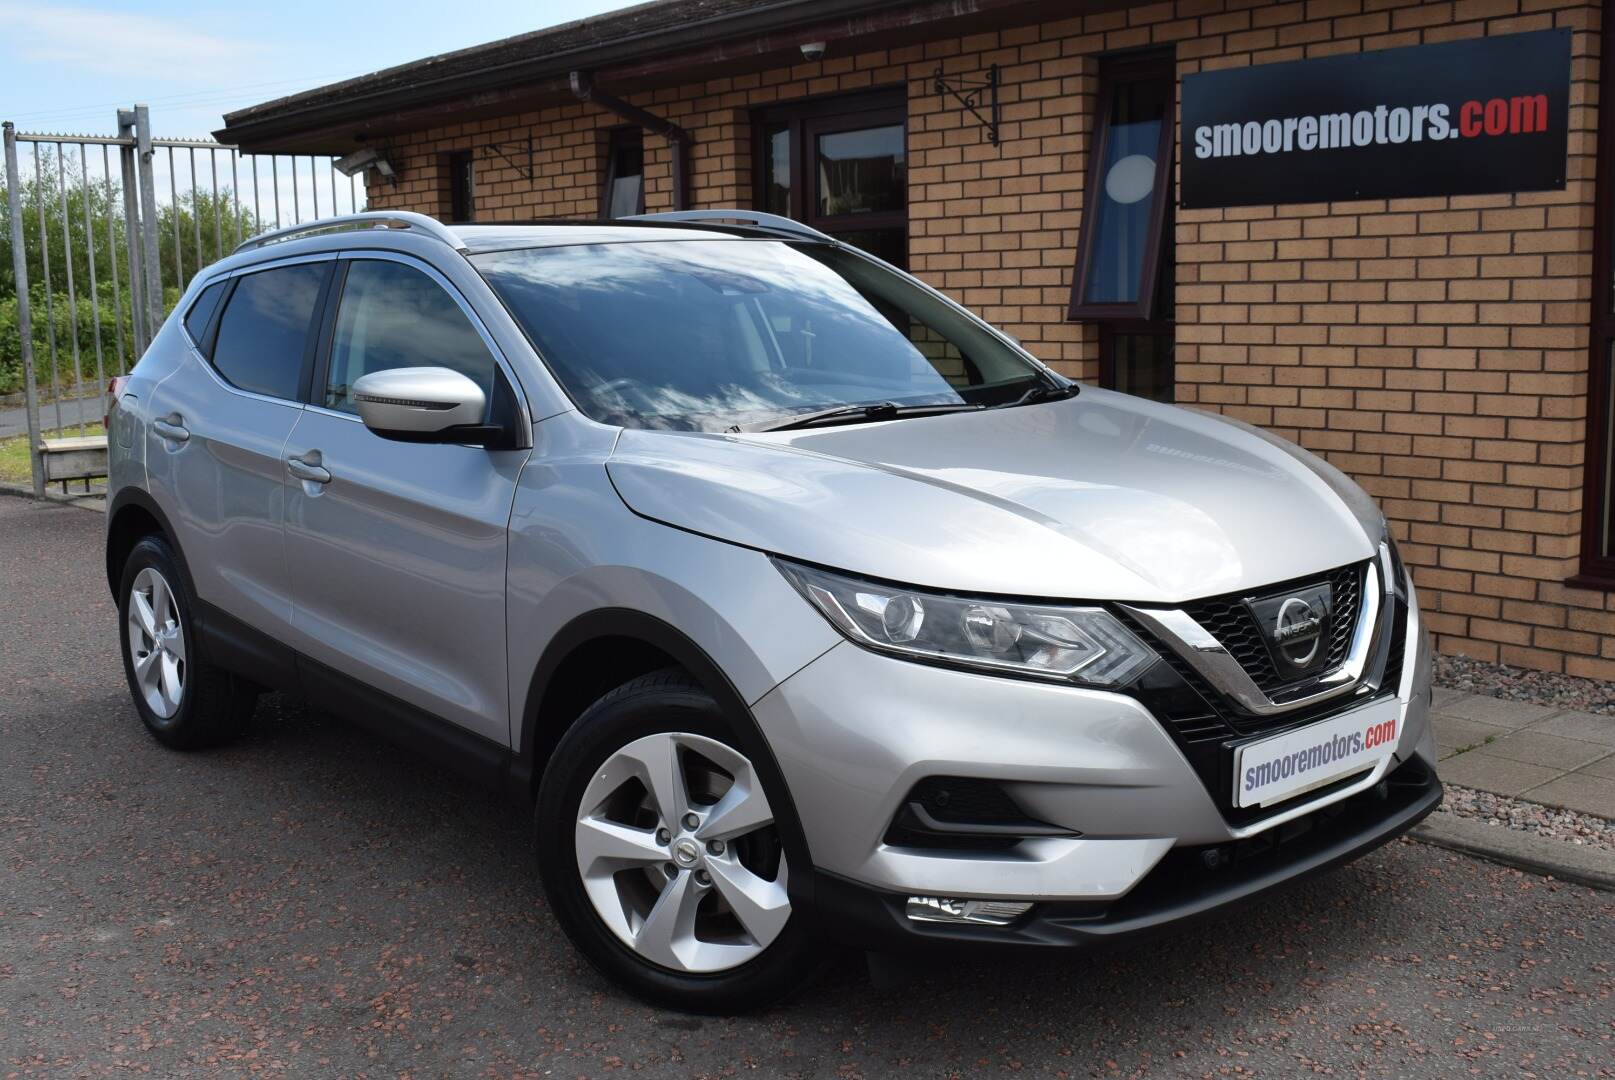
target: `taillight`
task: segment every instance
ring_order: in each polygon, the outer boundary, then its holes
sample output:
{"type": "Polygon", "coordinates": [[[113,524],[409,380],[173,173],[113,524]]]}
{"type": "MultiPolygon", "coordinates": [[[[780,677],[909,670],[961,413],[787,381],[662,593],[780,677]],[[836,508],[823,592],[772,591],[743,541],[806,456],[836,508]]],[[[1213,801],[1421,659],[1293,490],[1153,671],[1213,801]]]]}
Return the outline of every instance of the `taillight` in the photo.
{"type": "Polygon", "coordinates": [[[114,408],[124,392],[129,380],[127,376],[115,376],[109,380],[107,388],[107,412],[103,417],[103,426],[105,430],[110,430],[110,411],[114,408]]]}

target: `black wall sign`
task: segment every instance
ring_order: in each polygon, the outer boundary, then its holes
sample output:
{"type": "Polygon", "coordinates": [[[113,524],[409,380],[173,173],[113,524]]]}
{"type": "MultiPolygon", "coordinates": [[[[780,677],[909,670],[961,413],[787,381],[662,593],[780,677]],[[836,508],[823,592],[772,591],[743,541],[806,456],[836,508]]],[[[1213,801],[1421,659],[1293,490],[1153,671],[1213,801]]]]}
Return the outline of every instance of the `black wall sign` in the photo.
{"type": "Polygon", "coordinates": [[[1563,189],[1566,175],[1571,34],[1567,28],[1208,72],[1186,76],[1182,86],[1181,203],[1189,208],[1563,189]]]}

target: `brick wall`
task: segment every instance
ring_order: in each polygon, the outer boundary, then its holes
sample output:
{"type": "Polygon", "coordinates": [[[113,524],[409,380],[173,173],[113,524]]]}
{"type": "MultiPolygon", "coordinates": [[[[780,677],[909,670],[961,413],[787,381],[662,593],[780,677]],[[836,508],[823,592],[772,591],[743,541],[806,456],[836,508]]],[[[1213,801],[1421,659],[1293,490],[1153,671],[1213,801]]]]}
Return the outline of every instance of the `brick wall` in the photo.
{"type": "MultiPolygon", "coordinates": [[[[1079,21],[900,49],[875,51],[628,98],[692,131],[691,194],[694,207],[751,206],[754,202],[751,109],[811,97],[907,85],[911,268],[1020,338],[1042,358],[1074,377],[1097,378],[1097,339],[1092,328],[1065,322],[1094,102],[1094,51],[1103,48],[1104,34],[1082,35],[1079,21]],[[1003,68],[1001,146],[988,145],[975,121],[934,94],[933,81],[939,63],[947,73],[981,77],[992,62],[1003,68]]],[[[596,217],[608,130],[622,120],[594,105],[568,104],[528,114],[424,131],[386,143],[388,156],[400,173],[396,186],[370,178],[370,208],[447,212],[448,180],[442,159],[452,150],[475,150],[477,220],[596,217]],[[527,137],[534,140],[534,179],[486,148],[497,143],[524,162],[527,137]]],[[[646,210],[672,209],[671,153],[664,138],[646,133],[646,210]]]]}
{"type": "MultiPolygon", "coordinates": [[[[1180,0],[909,48],[865,53],[634,97],[695,134],[691,190],[695,206],[750,206],[752,199],[751,109],[760,105],[875,87],[908,86],[911,268],[1021,339],[1067,375],[1093,380],[1099,372],[1095,329],[1065,321],[1093,120],[1099,54],[1147,46],[1174,46],[1179,73],[1562,26],[1574,29],[1569,185],[1563,193],[1392,200],[1178,212],[1177,361],[1180,400],[1259,423],[1320,453],[1365,484],[1392,517],[1441,650],[1532,667],[1615,679],[1615,605],[1605,593],[1567,589],[1579,543],[1593,215],[1599,4],[1585,0],[1304,0],[1286,4],[1180,0]],[[993,62],[1001,66],[1002,144],[989,146],[972,117],[933,92],[933,72],[980,77],[993,62]]],[[[446,210],[445,152],[475,148],[479,220],[593,216],[597,210],[605,133],[616,117],[577,103],[519,116],[423,132],[388,144],[401,183],[370,185],[372,207],[446,210]],[[526,141],[534,138],[536,175],[531,181],[485,147],[526,141]]],[[[671,207],[670,155],[664,140],[646,135],[648,210],[671,207]]]]}
{"type": "Polygon", "coordinates": [[[1187,3],[1155,14],[1177,34],[1179,73],[1555,27],[1574,29],[1568,189],[1553,193],[1393,200],[1180,212],[1177,225],[1179,400],[1209,406],[1273,430],[1321,454],[1365,484],[1392,518],[1441,650],[1510,664],[1615,678],[1615,619],[1605,593],[1567,590],[1579,550],[1593,218],[1599,7],[1595,4],[1486,0],[1413,4],[1318,0],[1205,13],[1196,27],[1165,20],[1190,14],[1187,3]]]}

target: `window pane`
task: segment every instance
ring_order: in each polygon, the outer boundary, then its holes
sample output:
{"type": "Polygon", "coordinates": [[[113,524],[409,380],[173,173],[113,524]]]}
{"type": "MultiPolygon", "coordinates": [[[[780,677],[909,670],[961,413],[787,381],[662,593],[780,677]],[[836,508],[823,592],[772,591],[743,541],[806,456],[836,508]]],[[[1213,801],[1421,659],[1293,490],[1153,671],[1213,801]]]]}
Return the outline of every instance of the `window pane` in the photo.
{"type": "Polygon", "coordinates": [[[643,148],[642,137],[638,129],[620,129],[612,133],[610,144],[609,182],[607,196],[606,217],[612,219],[643,213],[643,148]]]}
{"type": "Polygon", "coordinates": [[[412,267],[391,261],[365,260],[351,263],[339,308],[323,402],[327,408],[356,412],[350,393],[353,382],[366,373],[388,369],[429,366],[451,368],[479,384],[491,402],[494,362],[484,342],[458,305],[436,282],[412,267]]]}
{"type": "Polygon", "coordinates": [[[1141,278],[1152,213],[1161,130],[1170,99],[1171,83],[1152,81],[1117,83],[1110,112],[1096,213],[1090,217],[1095,229],[1083,303],[1135,303],[1140,299],[1141,278]]]}
{"type": "Polygon", "coordinates": [[[791,215],[791,165],[790,130],[788,126],[780,125],[766,131],[764,137],[765,152],[764,157],[763,209],[767,212],[787,216],[791,215]]]}
{"type": "Polygon", "coordinates": [[[200,344],[203,335],[227,284],[225,280],[205,287],[185,317],[185,326],[193,340],[200,344]]]}
{"type": "Polygon", "coordinates": [[[304,356],[311,325],[329,263],[303,263],[264,271],[241,277],[222,315],[212,363],[229,382],[242,389],[289,400],[297,398],[304,356]]]}
{"type": "Polygon", "coordinates": [[[632,426],[712,431],[847,403],[999,403],[1016,399],[1040,376],[1022,356],[985,328],[933,294],[849,252],[826,245],[717,240],[583,245],[490,253],[472,258],[582,411],[595,419],[632,426]]]}
{"type": "Polygon", "coordinates": [[[833,234],[836,238],[863,250],[901,268],[906,268],[906,230],[900,229],[872,229],[838,230],[833,234]]]}
{"type": "Polygon", "coordinates": [[[635,215],[642,212],[642,174],[635,174],[628,176],[619,176],[613,181],[608,212],[609,217],[613,219],[635,215]]]}
{"type": "Polygon", "coordinates": [[[475,213],[474,200],[474,160],[471,152],[458,152],[449,155],[447,165],[450,178],[450,216],[454,222],[472,222],[475,213]]]}
{"type": "Polygon", "coordinates": [[[1114,390],[1168,403],[1174,402],[1173,337],[1167,334],[1116,334],[1110,339],[1113,352],[1114,390]]]}
{"type": "Polygon", "coordinates": [[[1601,434],[1603,462],[1603,493],[1601,515],[1597,522],[1600,556],[1615,557],[1615,496],[1615,408],[1611,408],[1615,400],[1615,341],[1611,341],[1605,361],[1604,382],[1604,429],[1601,434]]]}
{"type": "Polygon", "coordinates": [[[906,178],[904,127],[901,124],[821,135],[817,138],[818,210],[822,216],[902,210],[905,206],[906,178]]]}

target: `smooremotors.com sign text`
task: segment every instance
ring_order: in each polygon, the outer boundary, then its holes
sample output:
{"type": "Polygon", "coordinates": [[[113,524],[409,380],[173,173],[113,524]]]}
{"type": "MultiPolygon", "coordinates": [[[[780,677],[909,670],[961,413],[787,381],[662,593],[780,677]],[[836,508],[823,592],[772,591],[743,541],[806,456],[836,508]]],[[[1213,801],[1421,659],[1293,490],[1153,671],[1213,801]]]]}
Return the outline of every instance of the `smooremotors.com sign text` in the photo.
{"type": "Polygon", "coordinates": [[[1187,75],[1182,85],[1181,202],[1191,208],[1563,189],[1565,185],[1570,94],[1570,30],[1533,32],[1187,75]]]}

